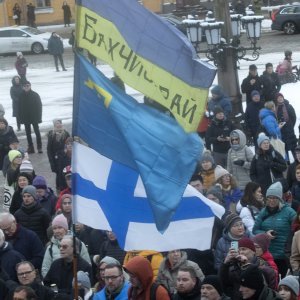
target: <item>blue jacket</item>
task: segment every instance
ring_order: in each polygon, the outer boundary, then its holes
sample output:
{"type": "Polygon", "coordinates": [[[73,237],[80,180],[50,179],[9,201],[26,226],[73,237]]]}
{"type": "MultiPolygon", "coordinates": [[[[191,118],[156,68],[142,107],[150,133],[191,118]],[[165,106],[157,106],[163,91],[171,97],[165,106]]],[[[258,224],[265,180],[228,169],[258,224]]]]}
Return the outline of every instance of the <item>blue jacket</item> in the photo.
{"type": "Polygon", "coordinates": [[[253,234],[264,233],[269,230],[275,230],[277,233],[275,239],[271,240],[269,250],[275,259],[280,259],[285,258],[285,247],[288,240],[291,229],[291,225],[296,216],[296,212],[287,204],[283,204],[282,208],[274,214],[270,214],[267,208],[263,208],[257,217],[253,229],[253,234]]]}
{"type": "MultiPolygon", "coordinates": [[[[119,295],[115,298],[113,299],[118,300],[126,300],[128,299],[128,295],[129,283],[127,282],[125,282],[123,287],[119,295]]],[[[105,289],[107,288],[103,288],[100,292],[96,293],[93,299],[94,300],[105,300],[107,299],[105,293],[105,289]]]]}
{"type": "Polygon", "coordinates": [[[277,138],[281,139],[281,132],[277,122],[277,120],[274,112],[269,109],[264,108],[260,110],[259,117],[259,118],[266,131],[268,136],[276,139],[277,138]]]}
{"type": "Polygon", "coordinates": [[[229,191],[222,191],[223,195],[223,197],[225,204],[225,209],[228,210],[229,210],[231,202],[237,204],[241,199],[243,195],[243,192],[238,188],[236,188],[229,191]]]}
{"type": "Polygon", "coordinates": [[[230,98],[229,98],[224,95],[220,95],[217,99],[211,99],[208,103],[208,111],[212,113],[217,106],[221,107],[224,111],[225,116],[228,118],[230,115],[232,111],[232,107],[230,98]]]}

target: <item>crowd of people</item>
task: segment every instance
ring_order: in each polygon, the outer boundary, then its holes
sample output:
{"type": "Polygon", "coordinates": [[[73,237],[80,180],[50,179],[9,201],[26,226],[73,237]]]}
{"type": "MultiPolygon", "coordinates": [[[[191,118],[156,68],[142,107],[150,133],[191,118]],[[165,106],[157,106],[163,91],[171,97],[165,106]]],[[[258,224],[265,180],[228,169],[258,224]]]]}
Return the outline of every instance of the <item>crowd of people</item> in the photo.
{"type": "MultiPolygon", "coordinates": [[[[35,152],[31,132],[31,125],[35,132],[38,153],[43,153],[38,124],[42,121],[42,108],[40,96],[33,91],[25,73],[13,77],[11,91],[14,115],[17,119],[17,131],[24,123],[28,145],[27,149],[22,149],[15,133],[4,117],[0,118],[0,165],[11,196],[6,198],[5,210],[0,213],[0,300],[19,299],[74,299],[78,290],[81,299],[179,300],[184,299],[206,300],[273,299],[293,300],[299,299],[300,243],[300,148],[294,130],[296,114],[292,106],[280,91],[281,85],[271,63],[267,63],[263,74],[258,77],[256,65],[249,65],[249,75],[242,81],[242,91],[246,94],[245,128],[236,128],[231,121],[232,108],[230,100],[220,85],[214,86],[211,90],[212,97],[208,102],[204,123],[206,127],[200,134],[204,139],[206,148],[190,181],[191,185],[210,200],[226,208],[222,219],[215,218],[210,249],[203,251],[195,249],[173,249],[163,254],[148,248],[142,251],[125,251],[118,245],[118,238],[113,232],[93,229],[78,223],[73,225],[72,214],[72,175],[71,163],[73,139],[63,125],[62,120],[53,119],[53,128],[47,133],[47,154],[51,171],[56,174],[55,187],[50,187],[45,177],[37,174],[29,156],[35,152]],[[74,279],[74,263],[77,273],[74,279]],[[251,138],[255,145],[248,144],[251,138]]],[[[18,59],[25,58],[19,52],[18,59]]]]}

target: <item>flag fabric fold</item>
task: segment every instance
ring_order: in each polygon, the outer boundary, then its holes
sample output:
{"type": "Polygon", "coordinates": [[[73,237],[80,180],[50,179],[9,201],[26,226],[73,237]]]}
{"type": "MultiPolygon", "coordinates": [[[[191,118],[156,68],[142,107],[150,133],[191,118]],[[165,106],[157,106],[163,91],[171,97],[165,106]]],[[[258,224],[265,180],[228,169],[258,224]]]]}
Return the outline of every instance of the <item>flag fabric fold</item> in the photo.
{"type": "Polygon", "coordinates": [[[76,56],[75,69],[75,88],[73,122],[73,135],[78,137],[96,151],[113,160],[135,169],[141,176],[157,227],[161,231],[165,231],[180,202],[181,198],[203,150],[203,143],[196,133],[186,133],[177,123],[174,119],[156,110],[138,102],[118,88],[97,69],[93,66],[82,56],[76,56]]]}
{"type": "Polygon", "coordinates": [[[149,249],[159,251],[167,251],[176,249],[191,248],[203,250],[210,248],[212,232],[215,217],[221,218],[224,212],[224,208],[217,204],[207,199],[195,189],[188,184],[181,201],[172,218],[169,226],[164,233],[160,233],[155,226],[155,222],[143,184],[138,172],[122,164],[115,162],[84,145],[74,142],[72,162],[73,182],[73,201],[74,221],[85,224],[94,228],[114,231],[117,236],[119,244],[125,251],[149,249]]]}
{"type": "Polygon", "coordinates": [[[192,45],[184,35],[172,25],[168,23],[159,16],[152,13],[146,9],[135,0],[82,0],[77,2],[78,17],[76,24],[76,36],[78,47],[86,49],[95,56],[109,64],[126,83],[150,98],[159,103],[169,110],[181,126],[188,132],[196,131],[198,125],[204,113],[209,89],[217,72],[215,67],[199,59],[192,45]]]}

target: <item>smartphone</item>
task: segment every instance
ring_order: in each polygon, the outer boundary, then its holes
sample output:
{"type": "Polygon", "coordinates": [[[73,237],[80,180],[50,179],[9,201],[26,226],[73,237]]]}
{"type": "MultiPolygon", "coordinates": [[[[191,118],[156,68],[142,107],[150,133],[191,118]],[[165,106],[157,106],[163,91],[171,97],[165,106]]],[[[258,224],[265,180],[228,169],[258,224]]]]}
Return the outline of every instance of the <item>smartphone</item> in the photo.
{"type": "Polygon", "coordinates": [[[236,250],[234,251],[238,251],[238,241],[232,241],[231,244],[230,248],[236,250]]]}

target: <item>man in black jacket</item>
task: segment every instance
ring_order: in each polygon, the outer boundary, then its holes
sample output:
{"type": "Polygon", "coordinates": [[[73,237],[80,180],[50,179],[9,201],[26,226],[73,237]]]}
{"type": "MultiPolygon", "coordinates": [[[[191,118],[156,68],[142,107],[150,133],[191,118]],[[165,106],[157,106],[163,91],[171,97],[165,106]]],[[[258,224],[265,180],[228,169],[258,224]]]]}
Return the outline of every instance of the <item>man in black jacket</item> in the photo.
{"type": "Polygon", "coordinates": [[[257,68],[255,64],[253,64],[249,66],[249,72],[248,76],[244,79],[241,85],[242,94],[243,93],[247,94],[246,95],[246,101],[247,105],[251,102],[252,98],[251,95],[252,91],[256,90],[257,91],[260,93],[261,93],[262,87],[262,83],[260,77],[259,77],[257,72],[257,68]]]}
{"type": "Polygon", "coordinates": [[[19,113],[20,123],[25,125],[26,136],[27,138],[28,146],[27,153],[33,153],[35,152],[31,135],[31,126],[32,124],[36,137],[38,153],[42,153],[42,142],[38,124],[42,122],[42,103],[39,94],[31,90],[31,85],[29,81],[26,81],[23,85],[23,91],[20,95],[19,102],[19,113]]]}

